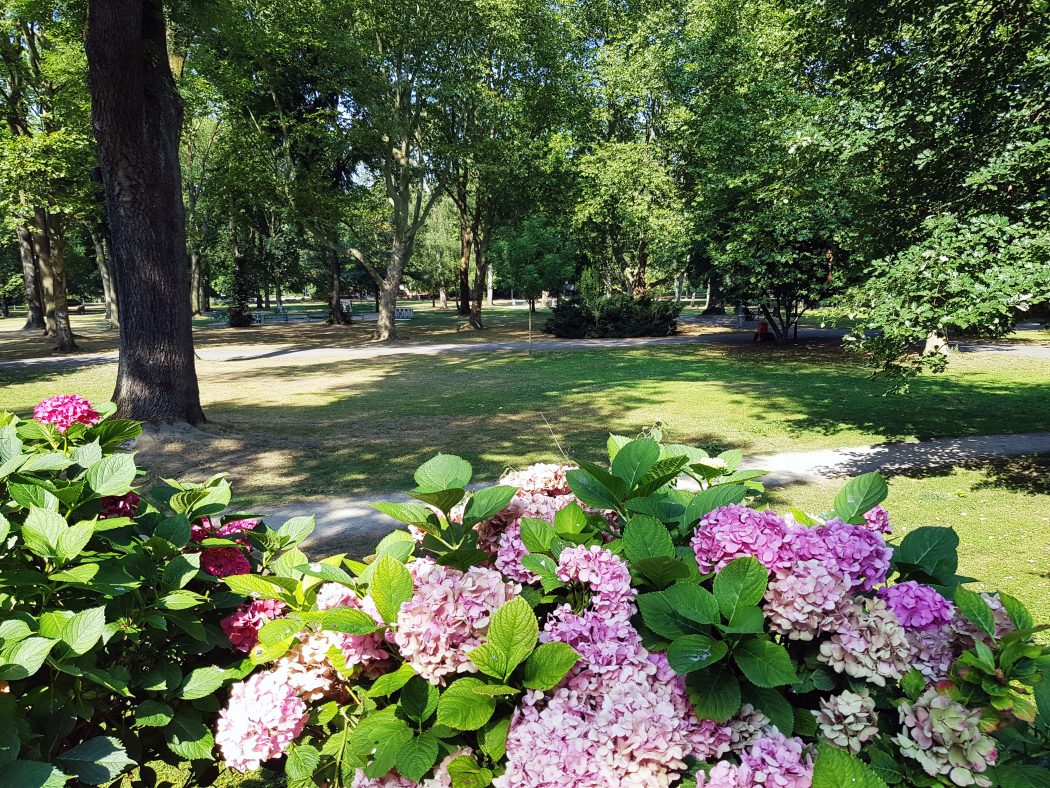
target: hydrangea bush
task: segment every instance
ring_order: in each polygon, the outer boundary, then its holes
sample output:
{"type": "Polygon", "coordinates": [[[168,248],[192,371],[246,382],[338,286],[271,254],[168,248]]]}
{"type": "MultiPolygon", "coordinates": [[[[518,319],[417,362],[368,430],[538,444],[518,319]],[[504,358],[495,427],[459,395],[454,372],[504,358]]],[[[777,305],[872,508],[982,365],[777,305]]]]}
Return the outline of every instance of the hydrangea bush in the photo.
{"type": "Polygon", "coordinates": [[[416,471],[415,502],[376,505],[409,528],[389,534],[366,562],[335,556],[284,572],[280,583],[250,575],[224,578],[232,590],[254,596],[224,626],[259,669],[234,687],[216,725],[219,754],[230,767],[243,771],[280,758],[290,785],[563,787],[654,786],[968,786],[1049,784],[1050,651],[1032,638],[1038,629],[1016,598],[972,591],[957,571],[956,535],[948,528],[919,528],[893,544],[884,481],[874,473],[850,481],[823,515],[754,509],[763,473],[741,470],[737,451],[713,457],[690,447],[611,436],[609,464],[540,465],[505,475],[498,486],[468,491],[472,468],[459,457],[439,455],[416,471]]]}
{"type": "MultiPolygon", "coordinates": [[[[60,395],[41,402],[28,422],[0,412],[0,784],[27,788],[59,786],[71,779],[90,785],[108,784],[132,767],[159,759],[189,766],[199,784],[210,784],[220,768],[213,760],[214,719],[221,706],[218,690],[249,675],[255,666],[241,653],[230,650],[232,634],[222,623],[248,596],[231,591],[219,578],[227,573],[270,572],[307,559],[290,548],[311,528],[311,519],[291,521],[280,532],[268,531],[257,518],[225,514],[231,498],[230,485],[219,476],[201,484],[164,483],[142,492],[142,473],[123,445],[141,434],[139,423],[112,418],[116,408],[110,403],[96,407],[76,395],[60,395]]],[[[141,784],[150,785],[156,776],[145,766],[138,771],[141,784]]],[[[263,602],[257,616],[276,616],[273,605],[263,602]]]]}
{"type": "Polygon", "coordinates": [[[978,593],[957,573],[956,536],[949,528],[920,527],[894,542],[884,480],[872,473],[850,481],[824,514],[762,509],[762,471],[741,470],[741,453],[708,454],[652,437],[610,437],[608,464],[539,465],[505,475],[498,486],[469,490],[472,468],[461,458],[439,454],[416,471],[412,502],[375,505],[408,528],[390,533],[364,561],[340,555],[311,559],[297,546],[312,530],[312,520],[298,517],[275,531],[246,513],[225,514],[231,495],[224,479],[139,490],[134,460],[116,450],[139,429],[79,399],[43,402],[32,423],[0,416],[0,768],[19,785],[60,785],[70,776],[99,785],[132,771],[136,785],[155,785],[149,760],[189,761],[197,783],[212,784],[217,763],[236,772],[279,768],[290,786],[501,788],[691,786],[698,788],[1050,785],[1050,655],[1024,606],[1006,594],[978,593]]]}

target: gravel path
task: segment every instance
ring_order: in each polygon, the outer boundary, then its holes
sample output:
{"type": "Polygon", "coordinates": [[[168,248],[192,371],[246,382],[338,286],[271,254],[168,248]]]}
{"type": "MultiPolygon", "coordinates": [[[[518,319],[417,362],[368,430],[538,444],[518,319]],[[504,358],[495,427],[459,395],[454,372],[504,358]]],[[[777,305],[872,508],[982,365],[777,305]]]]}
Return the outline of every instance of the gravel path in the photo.
{"type": "MultiPolygon", "coordinates": [[[[956,438],[941,438],[913,443],[890,443],[825,450],[786,453],[749,458],[745,463],[746,468],[761,468],[769,472],[764,480],[769,487],[812,482],[832,477],[849,477],[870,471],[897,472],[910,469],[940,467],[997,457],[1050,453],[1050,432],[1027,434],[975,436],[956,438]]],[[[307,546],[319,552],[345,552],[355,555],[367,554],[381,538],[400,524],[371,508],[369,504],[381,501],[409,501],[408,497],[400,493],[357,498],[322,498],[269,508],[271,522],[278,524],[288,517],[315,514],[318,526],[307,546]]]]}

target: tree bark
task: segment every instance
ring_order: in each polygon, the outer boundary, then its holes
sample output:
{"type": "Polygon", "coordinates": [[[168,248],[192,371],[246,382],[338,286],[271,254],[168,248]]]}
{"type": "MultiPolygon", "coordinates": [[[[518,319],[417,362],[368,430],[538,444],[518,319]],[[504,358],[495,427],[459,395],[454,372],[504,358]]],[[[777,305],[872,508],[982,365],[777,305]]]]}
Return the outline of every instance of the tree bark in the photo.
{"type": "Polygon", "coordinates": [[[62,256],[62,246],[45,210],[37,207],[34,220],[34,249],[41,273],[40,277],[45,319],[48,334],[56,340],[56,351],[69,352],[77,349],[69,319],[65,274],[62,256]]]}
{"type": "Polygon", "coordinates": [[[725,315],[726,313],[722,300],[721,287],[721,277],[720,273],[712,268],[708,276],[707,299],[702,315],[725,315]]]}
{"type": "Polygon", "coordinates": [[[494,306],[494,273],[491,265],[487,265],[486,290],[486,304],[489,306],[494,306]]]}
{"type": "Polygon", "coordinates": [[[22,330],[45,331],[45,324],[39,271],[33,248],[32,230],[27,226],[19,224],[16,228],[23,274],[27,309],[27,320],[22,330]]]}
{"type": "Polygon", "coordinates": [[[202,314],[204,310],[202,294],[202,284],[203,280],[202,271],[202,262],[200,253],[195,244],[190,242],[189,256],[191,313],[194,315],[198,315],[202,314]]]}
{"type": "Polygon", "coordinates": [[[342,307],[341,298],[342,287],[341,278],[342,265],[340,256],[337,250],[333,249],[330,252],[330,284],[329,303],[331,319],[335,325],[344,325],[349,323],[345,311],[342,307]]]}
{"type": "Polygon", "coordinates": [[[105,242],[101,235],[92,232],[92,240],[95,248],[96,260],[102,282],[104,296],[106,321],[113,328],[119,328],[119,320],[117,296],[112,275],[112,268],[105,242]]]}
{"type": "Polygon", "coordinates": [[[460,217],[460,236],[461,252],[459,266],[459,288],[458,311],[459,315],[466,316],[470,314],[471,290],[469,271],[470,267],[470,261],[474,243],[471,225],[468,217],[461,210],[460,217]]]}
{"type": "Polygon", "coordinates": [[[401,280],[406,263],[411,253],[411,241],[395,234],[393,245],[386,275],[378,290],[378,309],[377,326],[375,335],[376,339],[383,341],[397,338],[395,317],[396,313],[396,302],[398,297],[401,280]]]}
{"type": "Polygon", "coordinates": [[[88,62],[92,105],[92,119],[106,194],[116,292],[122,294],[120,321],[120,352],[115,395],[119,416],[154,423],[188,422],[196,425],[206,420],[200,403],[194,357],[179,150],[183,105],[173,80],[167,55],[166,28],[162,0],[89,0],[85,48],[88,62]]]}

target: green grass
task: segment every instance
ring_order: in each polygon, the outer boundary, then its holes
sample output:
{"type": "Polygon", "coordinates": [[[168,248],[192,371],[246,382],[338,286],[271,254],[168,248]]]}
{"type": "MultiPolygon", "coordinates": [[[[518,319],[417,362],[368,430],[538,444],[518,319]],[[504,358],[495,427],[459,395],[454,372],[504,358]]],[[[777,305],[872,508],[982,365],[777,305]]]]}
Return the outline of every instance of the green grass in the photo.
{"type": "MultiPolygon", "coordinates": [[[[1050,623],[1050,484],[1050,456],[1021,458],[891,477],[890,494],[886,504],[895,527],[893,541],[921,525],[952,526],[959,536],[960,574],[978,578],[982,588],[1010,593],[1025,603],[1038,623],[1050,623]]],[[[813,513],[830,509],[841,481],[780,488],[769,494],[773,508],[794,506],[813,513]]]]}
{"type": "MultiPolygon", "coordinates": [[[[404,488],[416,466],[438,451],[458,453],[474,463],[477,479],[494,479],[505,467],[569,457],[601,457],[609,430],[631,435],[659,421],[670,439],[714,449],[736,447],[753,454],[949,436],[1050,430],[1050,362],[1005,354],[967,354],[954,358],[947,374],[918,378],[908,395],[885,395],[885,383],[872,380],[856,360],[831,347],[793,348],[699,345],[625,350],[411,356],[347,362],[269,355],[264,361],[198,362],[204,407],[210,421],[205,433],[169,435],[165,453],[151,452],[147,459],[159,473],[195,477],[229,470],[242,497],[255,504],[313,495],[347,495],[404,488]]],[[[38,399],[60,391],[76,391],[100,400],[112,393],[115,367],[107,365],[74,370],[0,370],[0,407],[27,414],[38,399]]]]}

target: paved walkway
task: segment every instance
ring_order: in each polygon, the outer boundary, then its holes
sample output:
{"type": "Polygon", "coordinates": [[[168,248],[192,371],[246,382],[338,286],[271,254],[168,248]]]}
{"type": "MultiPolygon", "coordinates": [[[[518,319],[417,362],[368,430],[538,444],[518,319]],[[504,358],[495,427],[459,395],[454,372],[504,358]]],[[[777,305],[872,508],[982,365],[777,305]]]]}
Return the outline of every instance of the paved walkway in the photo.
{"type": "MultiPolygon", "coordinates": [[[[205,361],[228,362],[259,361],[278,358],[295,362],[354,361],[400,356],[439,355],[462,353],[541,351],[592,350],[691,344],[729,344],[750,343],[752,332],[748,329],[738,332],[727,332],[688,336],[611,339],[537,339],[531,345],[527,342],[438,343],[394,345],[379,344],[346,348],[335,347],[313,348],[265,345],[223,348],[197,348],[198,357],[205,361]]],[[[44,367],[69,368],[114,363],[118,360],[116,351],[0,361],[0,369],[24,369],[44,367]]],[[[956,346],[963,352],[999,352],[1050,359],[1050,347],[1031,343],[1000,344],[984,343],[960,343],[956,346]]],[[[815,340],[839,340],[847,333],[840,329],[800,328],[799,342],[815,340]]]]}
{"type": "MultiPolygon", "coordinates": [[[[751,457],[743,467],[764,469],[770,473],[763,479],[768,486],[815,482],[832,477],[850,477],[869,471],[898,472],[910,469],[941,467],[997,457],[1050,453],[1050,431],[1042,433],[941,438],[913,443],[892,443],[751,457]]],[[[381,501],[409,501],[408,497],[400,493],[354,498],[326,498],[269,508],[270,522],[276,526],[291,516],[315,514],[318,526],[307,546],[321,552],[345,552],[355,555],[368,554],[381,538],[400,524],[371,508],[369,504],[381,501]]]]}

